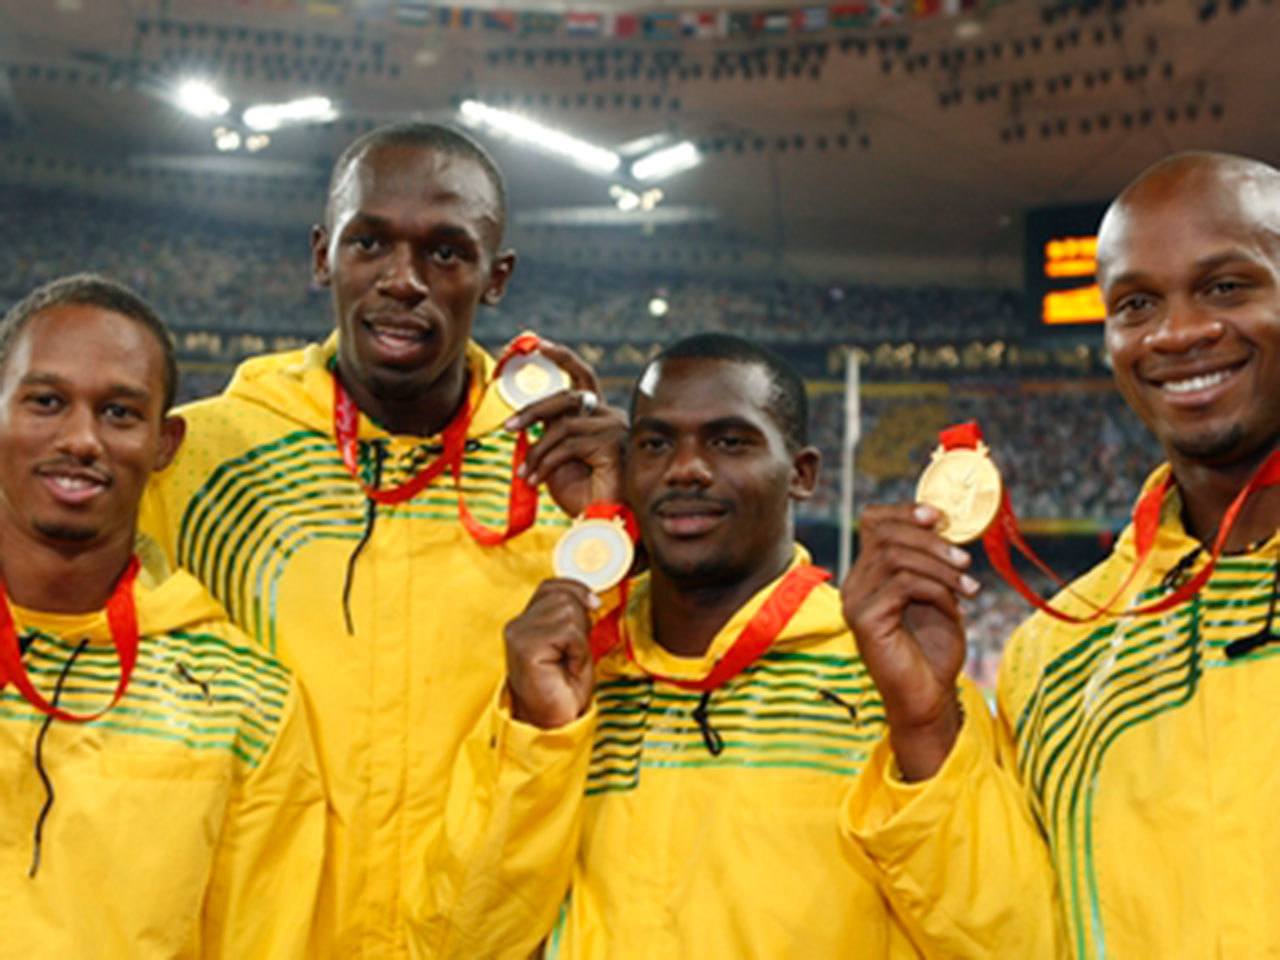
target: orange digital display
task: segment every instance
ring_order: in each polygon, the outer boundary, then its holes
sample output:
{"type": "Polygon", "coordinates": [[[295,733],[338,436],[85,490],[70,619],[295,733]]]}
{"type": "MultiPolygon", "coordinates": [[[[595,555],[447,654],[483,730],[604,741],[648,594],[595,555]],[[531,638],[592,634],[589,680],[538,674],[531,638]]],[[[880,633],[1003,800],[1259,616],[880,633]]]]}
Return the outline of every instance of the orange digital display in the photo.
{"type": "Polygon", "coordinates": [[[1105,309],[1097,281],[1097,231],[1105,210],[1104,203],[1047,206],[1027,211],[1025,216],[1024,259],[1027,316],[1031,336],[1069,334],[1072,329],[1096,325],[1105,319],[1105,309]]]}
{"type": "Polygon", "coordinates": [[[1043,244],[1042,273],[1053,289],[1043,295],[1041,303],[1041,321],[1046,324],[1072,324],[1100,322],[1105,319],[1105,309],[1099,288],[1093,281],[1096,273],[1097,237],[1092,235],[1053,237],[1043,244]],[[1054,281],[1087,280],[1087,286],[1072,285],[1066,288],[1054,281]]]}

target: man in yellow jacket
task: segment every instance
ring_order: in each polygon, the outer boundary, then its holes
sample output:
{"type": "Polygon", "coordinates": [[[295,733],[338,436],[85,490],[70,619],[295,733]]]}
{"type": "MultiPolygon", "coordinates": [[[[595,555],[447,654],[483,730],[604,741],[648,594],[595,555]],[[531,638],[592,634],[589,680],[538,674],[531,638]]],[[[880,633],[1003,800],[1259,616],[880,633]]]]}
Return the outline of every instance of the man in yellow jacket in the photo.
{"type": "Polygon", "coordinates": [[[570,372],[574,387],[517,413],[491,384],[496,362],[469,338],[476,309],[500,301],[516,260],[502,245],[505,205],[502,177],[481,147],[451,128],[407,123],[376,130],[353,143],[336,162],[325,220],[313,233],[314,276],[331,290],[338,332],[326,344],[246,361],[222,395],[183,408],[191,441],[151,486],[142,525],[172,562],[190,569],[253,637],[296,672],[312,706],[329,806],[327,861],[319,904],[317,957],[488,956],[527,953],[555,912],[557,878],[523,870],[532,828],[551,846],[573,842],[573,811],[541,807],[524,785],[574,777],[587,761],[591,718],[549,731],[513,718],[498,696],[504,665],[501,630],[550,571],[551,550],[573,514],[591,498],[590,448],[616,442],[620,419],[594,409],[598,390],[593,374],[567,350],[545,345],[542,352],[570,372]],[[535,507],[514,475],[522,428],[540,418],[547,431],[527,452],[524,481],[548,481],[535,507]],[[524,909],[506,928],[495,924],[486,897],[524,909]],[[519,533],[522,510],[532,526],[519,533]]]}
{"type": "MultiPolygon", "coordinates": [[[[916,895],[927,877],[945,875],[984,890],[1004,881],[965,870],[981,851],[1000,848],[1024,858],[1047,839],[1060,896],[1062,934],[1029,948],[1005,943],[998,956],[1144,959],[1280,956],[1280,922],[1272,905],[1280,894],[1280,831],[1274,818],[1280,733],[1272,715],[1280,688],[1280,535],[1280,171],[1234,155],[1192,154],[1174,156],[1148,169],[1121,193],[1102,221],[1097,271],[1107,309],[1106,341],[1119,391],[1157,437],[1168,460],[1146,482],[1133,517],[1110,556],[1052,602],[1072,623],[1038,612],[1014,633],[1001,665],[997,743],[977,742],[972,710],[961,712],[952,690],[965,648],[957,597],[975,592],[964,555],[934,533],[938,512],[910,505],[869,509],[863,519],[863,551],[844,588],[846,608],[885,702],[891,731],[877,750],[883,771],[850,803],[847,822],[894,903],[915,902],[918,921],[946,929],[954,918],[916,895]],[[1016,773],[1037,829],[1026,831],[1021,817],[975,817],[975,809],[992,804],[997,768],[1016,773]]],[[[1005,896],[1029,907],[1027,892],[1012,887],[1005,896]]]]}
{"type": "MultiPolygon", "coordinates": [[[[585,789],[583,829],[569,897],[545,951],[557,960],[656,960],[675,957],[804,958],[986,957],[981,938],[957,952],[917,934],[856,863],[838,828],[842,800],[859,778],[884,725],[884,711],[842,615],[839,596],[794,539],[792,503],[813,493],[820,457],[807,442],[805,386],[781,358],[735,337],[707,334],[676,343],[647,367],[633,395],[633,419],[625,456],[625,497],[636,515],[651,571],[630,582],[624,615],[603,618],[593,631],[593,645],[605,652],[596,667],[598,724],[585,789]]],[[[508,629],[508,636],[547,631],[551,610],[579,610],[554,622],[566,645],[587,635],[588,610],[551,582],[508,629]]],[[[959,890],[945,904],[958,912],[968,901],[959,890]]],[[[1016,912],[1005,910],[1002,920],[1018,924],[1016,912]]]]}
{"type": "Polygon", "coordinates": [[[138,504],[149,476],[172,457],[182,438],[182,423],[168,414],[177,375],[169,337],[151,309],[128,290],[102,278],[81,274],[41,288],[13,308],[0,325],[0,808],[0,903],[3,907],[0,957],[305,958],[323,854],[324,807],[317,764],[297,686],[288,672],[231,626],[222,610],[192,577],[179,573],[157,582],[137,574],[133,550],[138,504]]]}

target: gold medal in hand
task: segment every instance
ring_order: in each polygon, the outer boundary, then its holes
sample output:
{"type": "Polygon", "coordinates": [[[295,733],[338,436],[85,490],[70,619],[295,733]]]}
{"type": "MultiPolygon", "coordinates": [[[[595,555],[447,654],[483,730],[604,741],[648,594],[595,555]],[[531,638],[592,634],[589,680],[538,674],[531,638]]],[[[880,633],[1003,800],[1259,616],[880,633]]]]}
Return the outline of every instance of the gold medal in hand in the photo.
{"type": "Polygon", "coordinates": [[[941,445],[933,451],[931,460],[918,481],[915,500],[934,507],[943,515],[937,530],[941,536],[956,544],[968,543],[981,537],[996,517],[1001,503],[1002,485],[1000,473],[988,455],[988,448],[974,435],[955,428],[943,432],[941,445]]]}

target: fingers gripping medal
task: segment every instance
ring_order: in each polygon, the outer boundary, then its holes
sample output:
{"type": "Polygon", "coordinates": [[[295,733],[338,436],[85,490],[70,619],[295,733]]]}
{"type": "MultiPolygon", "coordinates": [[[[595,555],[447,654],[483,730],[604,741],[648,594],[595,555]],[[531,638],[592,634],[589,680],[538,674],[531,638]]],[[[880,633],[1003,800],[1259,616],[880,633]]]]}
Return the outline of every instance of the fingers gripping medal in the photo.
{"type": "Polygon", "coordinates": [[[931,461],[919,478],[915,500],[939,509],[943,518],[938,531],[942,537],[956,544],[968,543],[981,537],[997,516],[1001,504],[1002,486],[1000,474],[989,456],[976,423],[970,422],[944,430],[940,435],[940,446],[933,452],[931,461]]]}
{"type": "Polygon", "coordinates": [[[633,565],[636,534],[635,521],[628,510],[619,504],[597,503],[589,506],[584,513],[560,539],[553,551],[553,568],[556,576],[579,581],[596,593],[603,593],[621,582],[633,565]]]}

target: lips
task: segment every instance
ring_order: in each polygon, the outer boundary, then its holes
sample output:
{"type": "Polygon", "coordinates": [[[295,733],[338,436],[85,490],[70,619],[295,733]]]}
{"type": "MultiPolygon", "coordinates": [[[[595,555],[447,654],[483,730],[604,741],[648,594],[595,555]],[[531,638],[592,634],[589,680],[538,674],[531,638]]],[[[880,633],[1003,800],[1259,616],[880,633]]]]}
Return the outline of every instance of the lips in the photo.
{"type": "Polygon", "coordinates": [[[720,524],[730,514],[727,505],[712,500],[702,499],[659,501],[652,511],[659,523],[662,530],[669,536],[680,538],[696,537],[705,534],[720,524]]]}
{"type": "Polygon", "coordinates": [[[110,486],[110,479],[98,472],[76,469],[45,468],[36,472],[42,483],[55,500],[65,505],[74,507],[81,506],[95,498],[110,486]]]}
{"type": "Polygon", "coordinates": [[[1212,402],[1229,389],[1248,361],[1242,360],[1237,362],[1208,365],[1162,372],[1154,376],[1148,376],[1149,381],[1158,387],[1165,401],[1178,406],[1201,406],[1212,402]]]}
{"type": "Polygon", "coordinates": [[[374,317],[360,320],[362,328],[368,332],[370,341],[379,357],[386,362],[400,363],[418,360],[427,351],[435,336],[434,327],[414,317],[374,317]]]}

